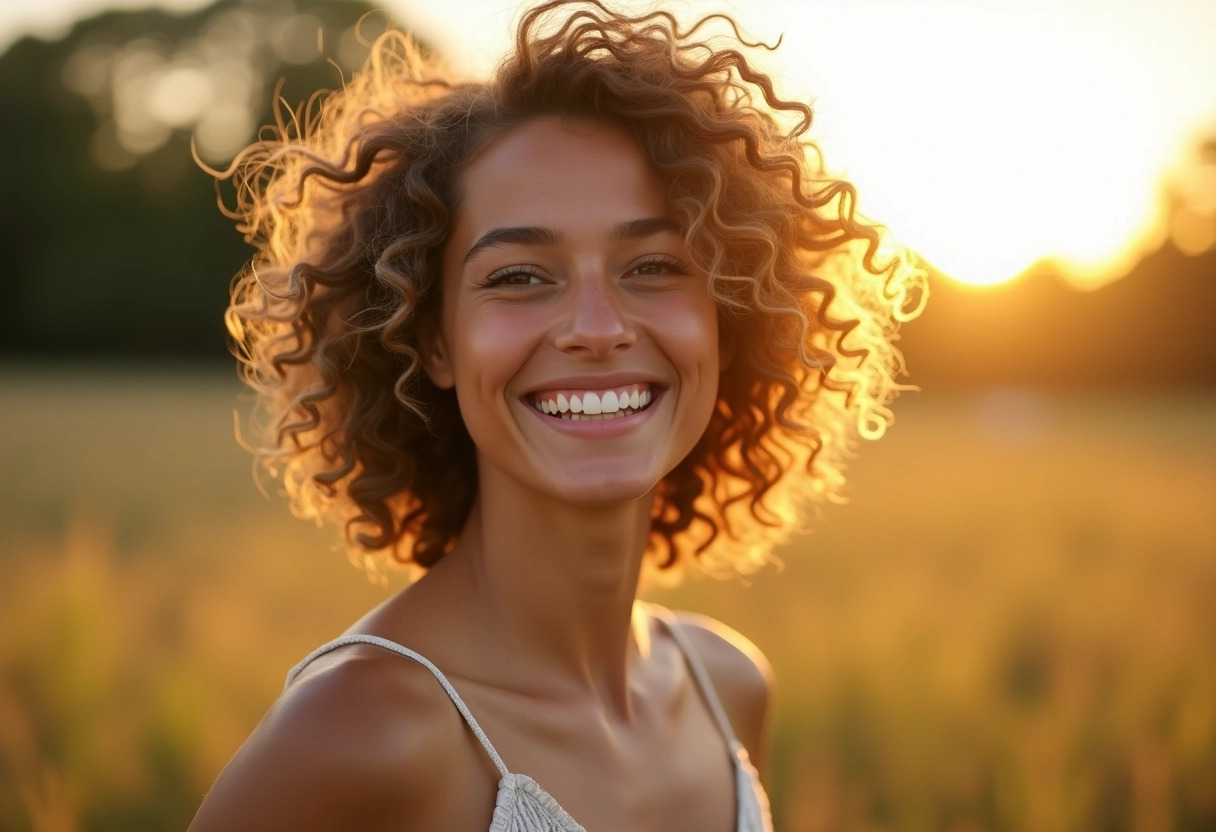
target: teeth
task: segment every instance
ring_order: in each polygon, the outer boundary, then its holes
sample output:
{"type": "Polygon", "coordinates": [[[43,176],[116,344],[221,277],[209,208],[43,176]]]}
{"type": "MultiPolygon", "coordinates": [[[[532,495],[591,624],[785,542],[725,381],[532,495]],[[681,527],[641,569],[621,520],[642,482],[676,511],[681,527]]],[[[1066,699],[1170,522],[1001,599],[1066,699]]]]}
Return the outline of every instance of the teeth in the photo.
{"type": "Polygon", "coordinates": [[[628,415],[647,407],[654,398],[649,386],[637,385],[630,388],[600,392],[590,391],[568,397],[565,393],[557,393],[554,398],[533,398],[533,406],[542,413],[566,419],[585,420],[597,420],[617,418],[628,415]]]}

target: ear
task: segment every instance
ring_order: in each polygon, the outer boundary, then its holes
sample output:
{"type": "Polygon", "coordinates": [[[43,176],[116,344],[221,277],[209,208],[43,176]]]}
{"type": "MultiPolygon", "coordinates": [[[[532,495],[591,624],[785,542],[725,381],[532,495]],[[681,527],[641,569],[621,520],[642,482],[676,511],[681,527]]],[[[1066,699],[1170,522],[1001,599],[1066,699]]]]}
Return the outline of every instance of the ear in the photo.
{"type": "Polygon", "coordinates": [[[455,381],[449,353],[442,334],[437,326],[431,325],[423,325],[420,330],[420,342],[422,357],[422,365],[424,371],[433,384],[442,389],[453,389],[455,381]]]}

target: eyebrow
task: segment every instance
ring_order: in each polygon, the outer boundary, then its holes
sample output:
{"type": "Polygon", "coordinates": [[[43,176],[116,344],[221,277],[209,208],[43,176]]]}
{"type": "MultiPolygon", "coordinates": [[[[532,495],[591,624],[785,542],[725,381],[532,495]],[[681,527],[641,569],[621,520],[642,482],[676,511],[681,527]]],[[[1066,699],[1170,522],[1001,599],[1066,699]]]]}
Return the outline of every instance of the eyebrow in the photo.
{"type": "MultiPolygon", "coordinates": [[[[462,261],[466,263],[483,249],[504,245],[555,246],[562,241],[563,235],[553,229],[540,226],[496,227],[482,235],[470,248],[462,261]]],[[[674,220],[664,217],[654,217],[628,221],[616,225],[610,233],[610,238],[615,241],[646,238],[663,232],[679,232],[680,227],[674,220]]]]}
{"type": "Polygon", "coordinates": [[[629,221],[616,226],[611,233],[611,238],[616,241],[631,239],[640,239],[661,233],[670,232],[678,233],[681,229],[675,221],[666,217],[655,217],[629,221]]]}

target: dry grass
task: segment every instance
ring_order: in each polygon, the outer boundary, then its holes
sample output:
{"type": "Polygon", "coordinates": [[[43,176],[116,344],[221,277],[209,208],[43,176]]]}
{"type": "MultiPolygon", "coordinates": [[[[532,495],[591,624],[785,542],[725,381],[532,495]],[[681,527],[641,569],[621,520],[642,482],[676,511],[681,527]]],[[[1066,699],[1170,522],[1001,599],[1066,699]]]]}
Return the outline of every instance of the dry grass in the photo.
{"type": "MultiPolygon", "coordinates": [[[[1216,827],[1216,532],[1216,400],[1211,397],[1048,398],[1008,394],[945,400],[922,395],[900,403],[898,425],[855,464],[851,504],[827,508],[815,532],[780,554],[787,566],[758,575],[750,587],[701,582],[656,597],[668,605],[700,608],[740,628],[771,656],[780,684],[771,773],[774,806],[782,830],[1028,830],[1198,830],[1216,827]]],[[[208,375],[170,377],[0,371],[0,828],[6,832],[183,828],[211,779],[276,694],[286,667],[387,592],[369,584],[332,549],[330,535],[299,523],[257,495],[230,431],[236,384],[208,375]]]]}

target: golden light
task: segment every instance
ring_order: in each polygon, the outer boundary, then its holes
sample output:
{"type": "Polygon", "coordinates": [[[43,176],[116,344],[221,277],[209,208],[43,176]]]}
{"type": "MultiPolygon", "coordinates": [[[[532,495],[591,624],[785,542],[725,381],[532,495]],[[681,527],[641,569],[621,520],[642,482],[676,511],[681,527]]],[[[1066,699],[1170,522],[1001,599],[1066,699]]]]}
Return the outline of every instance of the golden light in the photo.
{"type": "Polygon", "coordinates": [[[1162,179],[1185,146],[1178,125],[1203,111],[1193,92],[1216,85],[1216,60],[1210,78],[1200,83],[1184,60],[1188,53],[1206,55],[1199,34],[1216,34],[1216,17],[1196,8],[1188,35],[1185,3],[1152,8],[1116,3],[874,3],[865,10],[841,5],[827,20],[819,5],[784,6],[788,46],[805,39],[807,48],[781,49],[786,76],[820,81],[819,112],[828,159],[840,161],[863,195],[862,207],[949,276],[966,283],[987,286],[1012,279],[1040,260],[1050,259],[1073,285],[1089,289],[1121,276],[1144,254],[1159,246],[1167,232],[1162,179]],[[824,31],[822,39],[806,39],[803,32],[824,31]],[[825,33],[850,32],[843,40],[825,33]]]}
{"type": "MultiPolygon", "coordinates": [[[[713,11],[730,12],[749,39],[783,43],[773,56],[757,50],[753,57],[777,78],[785,95],[815,100],[815,133],[831,169],[858,184],[863,212],[888,226],[897,238],[919,250],[939,270],[963,282],[978,285],[1006,282],[1036,263],[1049,259],[1074,286],[1091,289],[1117,278],[1171,234],[1192,253],[1216,242],[1211,215],[1167,217],[1165,198],[1168,179],[1201,125],[1216,123],[1216,5],[1208,0],[1161,0],[1152,4],[1133,0],[817,0],[716,1],[665,2],[686,22],[713,11]]],[[[396,0],[394,7],[475,74],[485,74],[506,48],[514,11],[495,0],[473,0],[451,21],[443,8],[411,0],[396,0]]],[[[617,4],[640,11],[654,6],[640,0],[617,4]]]]}

